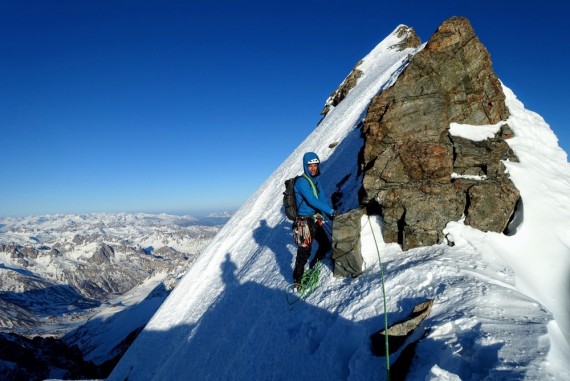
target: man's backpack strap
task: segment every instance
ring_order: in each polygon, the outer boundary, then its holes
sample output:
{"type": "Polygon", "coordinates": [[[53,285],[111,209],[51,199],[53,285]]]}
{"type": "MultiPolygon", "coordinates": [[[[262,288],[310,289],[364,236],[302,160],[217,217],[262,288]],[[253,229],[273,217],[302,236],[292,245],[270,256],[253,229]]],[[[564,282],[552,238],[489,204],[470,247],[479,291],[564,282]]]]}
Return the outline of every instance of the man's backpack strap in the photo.
{"type": "Polygon", "coordinates": [[[310,185],[312,189],[313,193],[316,198],[318,198],[318,195],[317,190],[314,184],[310,178],[304,173],[303,176],[306,178],[310,185]]]}

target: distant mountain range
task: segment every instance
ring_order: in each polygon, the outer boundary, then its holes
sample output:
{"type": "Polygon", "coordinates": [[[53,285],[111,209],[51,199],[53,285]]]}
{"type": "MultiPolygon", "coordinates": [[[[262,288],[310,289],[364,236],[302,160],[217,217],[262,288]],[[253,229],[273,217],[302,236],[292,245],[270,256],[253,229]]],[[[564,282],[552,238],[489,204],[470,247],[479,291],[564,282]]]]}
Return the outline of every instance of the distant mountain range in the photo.
{"type": "MultiPolygon", "coordinates": [[[[60,339],[69,347],[76,345],[84,358],[96,367],[122,353],[120,343],[130,335],[143,327],[196,257],[214,237],[231,214],[225,212],[202,219],[190,215],[180,216],[164,214],[96,214],[52,215],[17,218],[0,218],[0,334],[0,343],[20,342],[18,352],[32,345],[26,341],[38,336],[60,339]]],[[[35,379],[34,373],[28,373],[17,358],[6,358],[4,353],[0,359],[0,375],[22,375],[29,379],[35,379]]],[[[50,369],[49,359],[39,359],[45,362],[50,369]]],[[[100,376],[96,371],[92,376],[100,376]]]]}

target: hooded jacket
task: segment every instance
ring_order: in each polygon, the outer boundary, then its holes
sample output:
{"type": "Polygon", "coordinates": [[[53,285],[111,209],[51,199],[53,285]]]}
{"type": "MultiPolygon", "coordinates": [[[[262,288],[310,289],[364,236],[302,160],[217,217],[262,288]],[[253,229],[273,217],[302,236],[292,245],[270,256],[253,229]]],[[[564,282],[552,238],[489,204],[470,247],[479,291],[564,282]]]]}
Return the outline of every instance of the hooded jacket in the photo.
{"type": "Polygon", "coordinates": [[[295,191],[298,215],[302,217],[312,216],[318,213],[325,214],[329,216],[333,215],[335,211],[327,200],[327,198],[322,189],[318,180],[318,176],[320,175],[320,166],[319,170],[315,176],[311,176],[308,166],[308,162],[313,159],[316,159],[320,161],[316,153],[312,152],[306,152],[303,157],[303,162],[304,176],[299,177],[295,183],[295,191]],[[315,196],[313,189],[308,179],[312,182],[318,195],[315,196]]]}

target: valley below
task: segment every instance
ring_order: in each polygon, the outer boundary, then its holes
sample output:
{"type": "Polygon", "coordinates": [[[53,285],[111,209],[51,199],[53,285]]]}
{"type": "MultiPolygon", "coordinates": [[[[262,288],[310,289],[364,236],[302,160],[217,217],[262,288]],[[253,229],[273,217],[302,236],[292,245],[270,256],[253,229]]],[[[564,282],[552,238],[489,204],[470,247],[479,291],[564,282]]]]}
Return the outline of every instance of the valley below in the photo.
{"type": "Polygon", "coordinates": [[[61,215],[18,218],[0,218],[0,378],[14,380],[42,380],[46,378],[105,378],[183,275],[228,219],[228,214],[201,219],[191,216],[186,216],[120,213],[114,214],[61,215]]]}

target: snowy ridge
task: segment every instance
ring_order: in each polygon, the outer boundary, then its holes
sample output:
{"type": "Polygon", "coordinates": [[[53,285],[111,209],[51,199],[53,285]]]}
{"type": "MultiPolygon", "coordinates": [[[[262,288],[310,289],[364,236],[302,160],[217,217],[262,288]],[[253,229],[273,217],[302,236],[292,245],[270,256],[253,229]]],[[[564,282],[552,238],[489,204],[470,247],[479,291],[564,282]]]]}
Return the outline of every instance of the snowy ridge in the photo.
{"type": "Polygon", "coordinates": [[[110,380],[180,379],[190,375],[196,379],[311,379],[376,380],[385,377],[385,360],[371,355],[369,336],[383,327],[380,262],[385,266],[388,316],[391,324],[405,317],[417,303],[429,298],[435,300],[433,311],[422,325],[427,335],[416,347],[416,358],[409,374],[410,380],[451,379],[562,379],[570,377],[567,320],[570,288],[562,287],[568,268],[569,240],[567,199],[570,187],[570,169],[547,124],[535,114],[526,111],[506,87],[507,103],[512,115],[508,122],[518,136],[509,143],[522,162],[506,164],[524,201],[524,220],[517,233],[511,237],[475,230],[458,221],[448,225],[447,232],[455,246],[437,245],[402,252],[398,244],[384,244],[380,231],[382,222],[376,218],[362,219],[362,250],[365,261],[365,273],[356,279],[337,279],[332,277],[330,264],[325,261],[318,290],[303,302],[290,306],[285,301],[285,290],[290,282],[295,250],[289,223],[280,207],[284,180],[301,172],[301,159],[304,152],[315,151],[321,156],[324,189],[330,195],[341,180],[354,185],[352,194],[344,194],[345,210],[357,205],[356,155],[362,144],[357,127],[372,97],[392,84],[406,64],[407,56],[414,53],[413,48],[400,52],[389,48],[399,41],[393,32],[367,56],[360,68],[364,72],[356,86],[337,107],[331,110],[315,130],[253,195],[223,228],[157,312],[112,373],[110,380]],[[544,153],[529,148],[538,142],[545,142],[544,153]],[[541,261],[546,270],[538,275],[532,268],[541,261]],[[548,257],[541,257],[544,251],[552,251],[548,257]],[[530,177],[526,170],[536,166],[530,177]],[[548,211],[539,211],[546,202],[548,211]]]}
{"type": "MultiPolygon", "coordinates": [[[[394,33],[378,45],[363,61],[362,65],[364,69],[366,61],[376,59],[384,53],[393,53],[383,57],[383,65],[373,66],[375,71],[371,73],[364,71],[358,85],[349,94],[345,100],[329,113],[316,129],[275,172],[242,207],[222,229],[219,234],[219,238],[214,240],[197,260],[190,271],[184,276],[187,280],[196,275],[205,273],[215,275],[209,280],[215,282],[183,282],[174,292],[186,295],[184,303],[190,305],[197,302],[195,307],[186,309],[191,316],[173,314],[166,320],[156,318],[152,320],[158,330],[179,323],[175,319],[187,322],[189,318],[198,318],[204,312],[199,308],[208,306],[194,299],[202,298],[200,292],[205,289],[223,290],[221,279],[219,279],[220,265],[225,259],[226,253],[232,253],[232,248],[239,247],[247,248],[251,257],[242,254],[232,258],[238,268],[245,268],[239,272],[247,276],[244,270],[249,268],[259,255],[252,231],[251,223],[262,221],[270,228],[284,222],[284,217],[281,211],[281,194],[283,185],[286,179],[301,172],[301,158],[305,151],[315,150],[321,158],[323,172],[327,174],[327,169],[330,165],[327,160],[331,152],[324,149],[331,143],[343,140],[354,129],[372,98],[384,87],[388,87],[396,78],[396,70],[401,69],[411,49],[399,52],[394,51],[389,48],[400,41],[394,33]],[[185,286],[192,289],[185,290],[185,286]]],[[[332,189],[330,175],[326,177],[329,192],[332,189]]],[[[267,237],[268,242],[273,237],[267,237]]]]}
{"type": "MultiPolygon", "coordinates": [[[[249,269],[259,255],[252,231],[251,223],[262,221],[270,228],[284,222],[284,217],[281,211],[281,194],[283,185],[286,179],[301,172],[301,158],[305,151],[313,150],[319,154],[322,163],[321,168],[325,174],[330,165],[327,160],[331,152],[325,149],[330,143],[341,141],[353,130],[362,116],[372,97],[396,79],[396,70],[401,69],[411,49],[400,52],[393,51],[389,48],[400,41],[393,32],[388,38],[383,41],[363,60],[362,69],[364,69],[367,60],[373,60],[383,54],[383,65],[372,65],[376,70],[371,73],[364,70],[358,84],[336,108],[332,109],[311,135],[279,166],[275,172],[240,209],[219,233],[219,238],[214,240],[197,260],[190,271],[185,275],[184,279],[191,279],[193,274],[212,274],[211,282],[187,282],[183,280],[180,286],[173,291],[177,294],[186,294],[184,302],[188,307],[196,302],[197,307],[208,307],[197,300],[203,298],[199,294],[203,289],[223,290],[219,277],[220,265],[224,260],[227,253],[232,253],[232,247],[248,248],[249,255],[241,254],[231,258],[239,269],[249,269]]],[[[161,330],[179,322],[170,319],[178,319],[185,322],[202,315],[203,310],[194,307],[186,309],[191,316],[173,314],[166,320],[158,317],[159,313],[151,322],[151,328],[161,330]]],[[[332,189],[330,175],[324,181],[328,180],[325,185],[328,191],[332,189]]],[[[167,303],[159,310],[168,309],[167,303]]],[[[273,237],[267,237],[268,242],[273,237]]],[[[239,271],[246,276],[245,271],[239,271]]]]}

